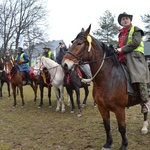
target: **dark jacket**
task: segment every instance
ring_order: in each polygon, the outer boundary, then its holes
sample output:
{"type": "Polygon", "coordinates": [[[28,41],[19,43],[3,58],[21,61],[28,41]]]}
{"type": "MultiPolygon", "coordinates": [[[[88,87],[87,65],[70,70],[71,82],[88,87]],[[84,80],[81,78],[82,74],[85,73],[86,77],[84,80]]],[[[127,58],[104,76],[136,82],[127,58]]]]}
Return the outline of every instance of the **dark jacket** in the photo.
{"type": "Polygon", "coordinates": [[[63,47],[62,49],[61,47],[57,57],[56,58],[56,62],[59,64],[63,63],[62,62],[62,60],[64,56],[68,50],[66,47],[63,47]]]}

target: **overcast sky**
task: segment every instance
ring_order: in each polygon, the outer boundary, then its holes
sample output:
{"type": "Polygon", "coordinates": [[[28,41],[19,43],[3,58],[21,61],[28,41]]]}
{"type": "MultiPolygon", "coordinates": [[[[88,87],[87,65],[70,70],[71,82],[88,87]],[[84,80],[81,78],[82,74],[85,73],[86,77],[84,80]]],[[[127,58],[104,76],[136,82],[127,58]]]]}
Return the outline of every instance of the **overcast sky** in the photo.
{"type": "Polygon", "coordinates": [[[144,25],[141,21],[141,17],[139,16],[146,14],[150,14],[149,1],[150,0],[145,0],[141,2],[139,2],[132,0],[48,0],[48,4],[47,5],[49,12],[49,19],[48,17],[49,23],[49,39],[47,39],[51,41],[54,40],[64,40],[67,46],[71,43],[71,42],[81,30],[82,27],[86,29],[87,29],[90,24],[92,25],[91,28],[91,33],[100,27],[98,26],[99,18],[103,16],[105,11],[108,10],[114,15],[115,15],[115,20],[118,24],[117,19],[119,14],[125,12],[133,15],[133,19],[132,24],[140,27],[143,29],[144,25]]]}

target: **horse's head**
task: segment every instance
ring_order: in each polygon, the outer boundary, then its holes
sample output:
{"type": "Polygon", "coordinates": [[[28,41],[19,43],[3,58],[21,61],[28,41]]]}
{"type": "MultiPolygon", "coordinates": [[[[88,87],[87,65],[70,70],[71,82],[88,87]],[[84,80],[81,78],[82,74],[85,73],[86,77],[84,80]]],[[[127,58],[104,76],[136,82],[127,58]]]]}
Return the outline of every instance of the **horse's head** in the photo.
{"type": "Polygon", "coordinates": [[[92,56],[91,52],[92,44],[92,36],[88,33],[90,33],[91,25],[90,25],[85,32],[83,28],[82,29],[81,31],[72,42],[72,46],[70,47],[68,52],[67,53],[64,57],[62,63],[62,65],[65,69],[66,65],[70,69],[76,64],[84,63],[85,62],[90,60],[92,56]]]}
{"type": "Polygon", "coordinates": [[[14,66],[13,61],[12,59],[4,59],[4,68],[7,74],[10,74],[10,72],[13,66],[14,66]]]}
{"type": "Polygon", "coordinates": [[[33,72],[35,75],[39,75],[40,72],[43,68],[42,63],[41,56],[40,56],[36,58],[35,65],[33,69],[33,72]]]}

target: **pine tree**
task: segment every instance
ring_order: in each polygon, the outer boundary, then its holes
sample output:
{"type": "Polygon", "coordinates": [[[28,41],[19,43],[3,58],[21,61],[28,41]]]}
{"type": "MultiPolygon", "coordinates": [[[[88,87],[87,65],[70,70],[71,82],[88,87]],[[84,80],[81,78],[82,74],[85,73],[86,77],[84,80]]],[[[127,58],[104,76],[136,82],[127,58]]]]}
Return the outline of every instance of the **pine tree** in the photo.
{"type": "Polygon", "coordinates": [[[145,34],[145,38],[147,38],[145,40],[150,42],[150,14],[144,14],[144,16],[141,16],[142,22],[144,22],[145,26],[145,32],[144,30],[145,34]]]}
{"type": "Polygon", "coordinates": [[[120,28],[119,25],[118,27],[114,21],[115,21],[115,16],[113,15],[112,14],[109,10],[107,10],[104,12],[104,16],[102,17],[100,17],[100,21],[98,23],[100,27],[100,28],[93,32],[93,35],[96,36],[97,39],[103,42],[108,45],[114,45],[116,44],[118,39],[117,38],[118,32],[120,28]]]}

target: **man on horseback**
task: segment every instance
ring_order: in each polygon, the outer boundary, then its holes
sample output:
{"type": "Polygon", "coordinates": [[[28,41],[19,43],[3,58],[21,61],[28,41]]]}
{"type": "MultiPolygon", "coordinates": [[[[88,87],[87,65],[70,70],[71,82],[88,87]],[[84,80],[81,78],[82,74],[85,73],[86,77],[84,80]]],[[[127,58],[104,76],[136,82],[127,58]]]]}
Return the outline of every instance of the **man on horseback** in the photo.
{"type": "Polygon", "coordinates": [[[144,34],[143,30],[142,30],[136,26],[133,26],[131,22],[132,22],[133,15],[130,15],[124,12],[118,16],[118,23],[123,27],[120,31],[119,29],[119,42],[117,50],[116,48],[115,50],[118,55],[118,57],[119,61],[124,62],[126,65],[128,69],[129,74],[131,79],[131,83],[134,85],[135,83],[138,84],[138,88],[142,102],[142,107],[141,112],[143,113],[147,113],[150,108],[150,103],[147,86],[147,83],[149,83],[149,72],[148,65],[145,58],[144,53],[144,44],[142,40],[144,34]]]}
{"type": "Polygon", "coordinates": [[[8,50],[5,52],[4,61],[6,61],[6,62],[11,60],[14,61],[13,55],[12,57],[10,53],[8,50]]]}
{"type": "Polygon", "coordinates": [[[46,46],[42,49],[44,49],[43,57],[44,56],[53,60],[54,60],[54,56],[52,52],[51,53],[51,49],[47,46],[46,46]]]}
{"type": "Polygon", "coordinates": [[[20,71],[25,73],[26,80],[26,84],[31,84],[30,76],[29,71],[30,73],[30,68],[28,64],[29,62],[29,58],[27,54],[25,53],[21,47],[18,47],[17,52],[17,58],[16,56],[15,62],[17,63],[20,70],[20,71]]]}

